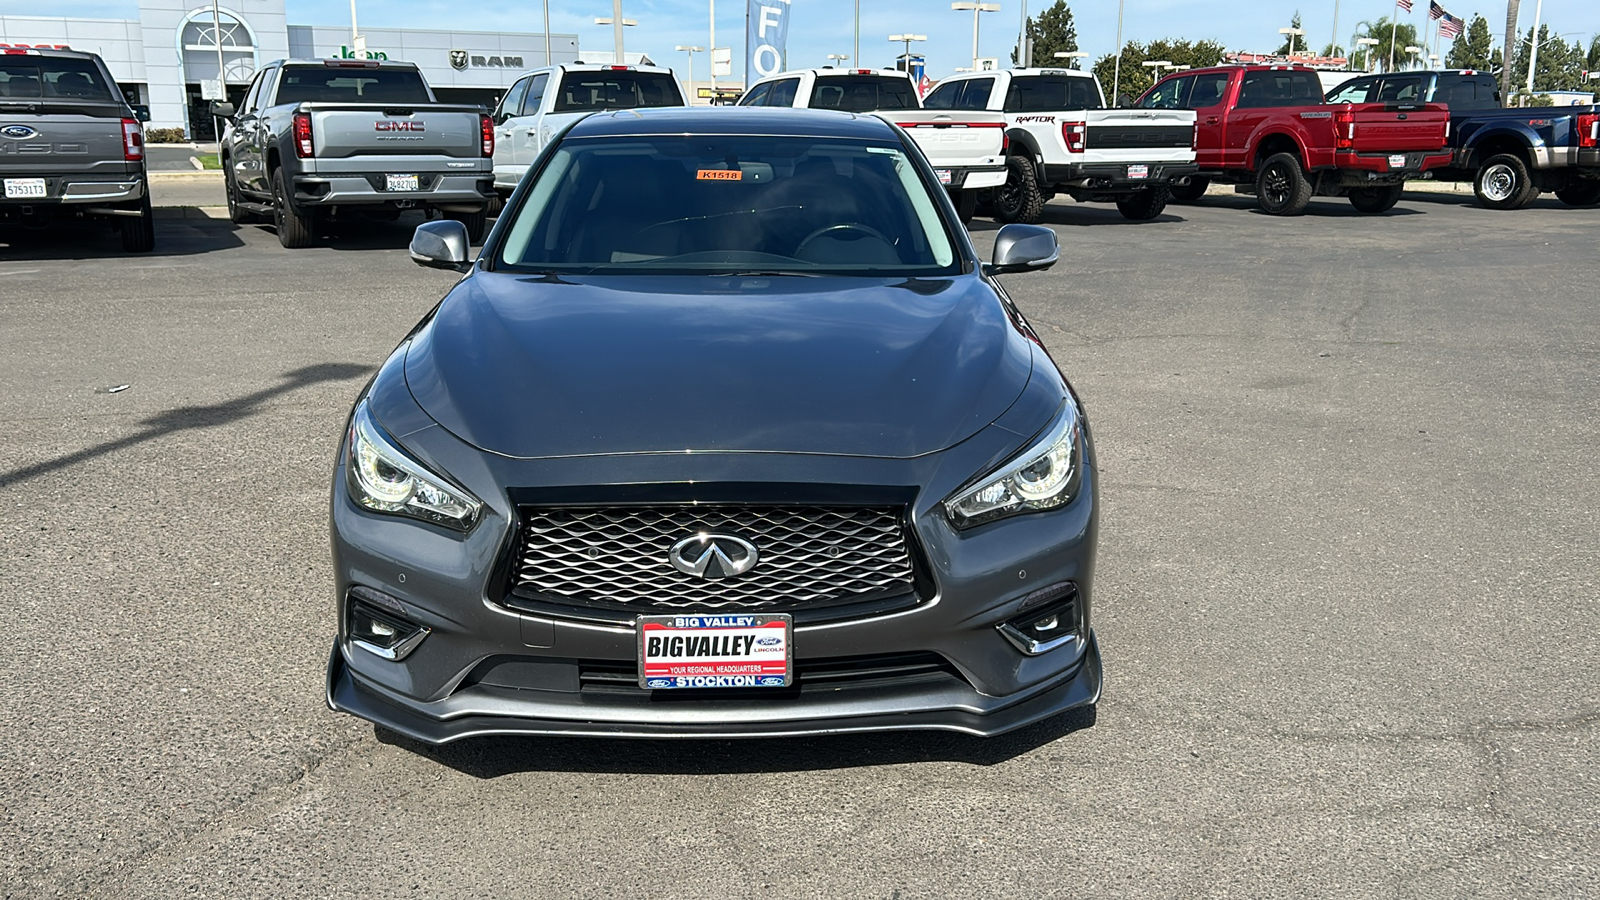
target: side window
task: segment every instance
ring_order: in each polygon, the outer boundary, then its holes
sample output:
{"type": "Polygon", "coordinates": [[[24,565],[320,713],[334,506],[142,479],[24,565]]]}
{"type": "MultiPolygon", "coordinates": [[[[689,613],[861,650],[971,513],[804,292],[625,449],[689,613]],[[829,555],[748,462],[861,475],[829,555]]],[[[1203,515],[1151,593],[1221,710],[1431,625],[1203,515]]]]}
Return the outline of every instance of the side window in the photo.
{"type": "Polygon", "coordinates": [[[548,73],[542,73],[532,77],[528,85],[526,95],[521,107],[523,116],[535,115],[541,107],[549,77],[548,73]]]}
{"type": "Polygon", "coordinates": [[[757,85],[739,101],[739,106],[760,106],[764,105],[769,92],[772,86],[769,82],[757,85]]]}
{"type": "Polygon", "coordinates": [[[984,110],[988,108],[988,102],[996,80],[992,78],[978,78],[967,80],[964,84],[962,92],[955,108],[963,110],[984,110]]]}
{"type": "Polygon", "coordinates": [[[1384,78],[1374,102],[1421,102],[1424,86],[1424,76],[1389,76],[1384,78]]]}
{"type": "Polygon", "coordinates": [[[1291,71],[1270,70],[1247,73],[1243,78],[1238,108],[1264,108],[1303,105],[1319,105],[1323,94],[1319,78],[1313,72],[1296,70],[1291,71]]]}
{"type": "Polygon", "coordinates": [[[1333,92],[1327,95],[1327,102],[1336,104],[1343,103],[1362,103],[1371,102],[1369,98],[1376,81],[1368,79],[1355,79],[1338,86],[1333,92]]]}
{"type": "Polygon", "coordinates": [[[765,99],[765,105],[777,107],[792,107],[800,84],[800,78],[790,78],[773,83],[765,99]]]}
{"type": "Polygon", "coordinates": [[[1184,96],[1194,80],[1193,76],[1170,78],[1159,83],[1140,100],[1138,107],[1146,109],[1182,109],[1184,96]]]}
{"type": "Polygon", "coordinates": [[[1195,76],[1190,91],[1184,101],[1184,107],[1190,109],[1202,109],[1217,106],[1223,103],[1227,93],[1230,81],[1230,72],[1202,74],[1195,76]]]}
{"type": "Polygon", "coordinates": [[[528,88],[530,78],[523,78],[514,83],[504,96],[496,110],[493,118],[496,123],[502,123],[514,115],[519,108],[528,88]]]}
{"type": "Polygon", "coordinates": [[[923,104],[925,109],[955,109],[966,82],[944,82],[927,95],[923,104]]]}
{"type": "Polygon", "coordinates": [[[254,111],[261,86],[265,78],[266,72],[264,69],[256,75],[249,88],[245,97],[238,110],[241,114],[248,114],[254,111]]]}

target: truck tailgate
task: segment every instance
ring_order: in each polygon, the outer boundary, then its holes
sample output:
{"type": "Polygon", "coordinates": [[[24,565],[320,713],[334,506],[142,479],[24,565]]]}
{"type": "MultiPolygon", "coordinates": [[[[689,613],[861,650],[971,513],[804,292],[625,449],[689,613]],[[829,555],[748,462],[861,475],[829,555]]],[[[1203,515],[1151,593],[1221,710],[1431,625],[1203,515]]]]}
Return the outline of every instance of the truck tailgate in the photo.
{"type": "Polygon", "coordinates": [[[1186,162],[1194,160],[1194,147],[1196,114],[1190,110],[1107,109],[1086,111],[1082,114],[1086,127],[1084,148],[1098,160],[1125,162],[1186,162]]]}
{"type": "Polygon", "coordinates": [[[928,111],[909,110],[883,113],[879,116],[904,127],[935,169],[1004,166],[1005,118],[1002,113],[981,111],[928,111]]]}
{"type": "Polygon", "coordinates": [[[1353,150],[1359,153],[1377,153],[1407,151],[1438,151],[1446,145],[1449,114],[1447,107],[1435,104],[1423,105],[1387,104],[1352,104],[1348,111],[1338,111],[1334,117],[1336,129],[1344,132],[1338,137],[1351,141],[1353,150]]]}
{"type": "Polygon", "coordinates": [[[316,159],[334,159],[371,156],[434,156],[442,158],[475,159],[482,157],[481,108],[465,105],[426,105],[338,104],[304,103],[295,110],[311,114],[316,159]]]}
{"type": "Polygon", "coordinates": [[[0,131],[0,175],[127,174],[130,164],[124,160],[122,112],[115,106],[73,108],[69,105],[39,103],[25,108],[0,103],[0,113],[13,136],[0,131]]]}

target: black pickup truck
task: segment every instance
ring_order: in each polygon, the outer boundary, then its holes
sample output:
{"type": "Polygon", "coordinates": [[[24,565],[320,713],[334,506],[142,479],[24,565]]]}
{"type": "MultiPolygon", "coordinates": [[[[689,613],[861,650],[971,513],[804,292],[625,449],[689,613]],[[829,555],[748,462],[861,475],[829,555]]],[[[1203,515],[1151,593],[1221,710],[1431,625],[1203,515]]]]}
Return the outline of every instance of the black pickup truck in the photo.
{"type": "Polygon", "coordinates": [[[6,48],[0,56],[0,222],[42,227],[59,218],[106,218],[120,231],[124,250],[146,253],[155,247],[142,127],[98,55],[68,50],[6,48]]]}
{"type": "Polygon", "coordinates": [[[1330,102],[1427,102],[1447,105],[1451,112],[1449,146],[1454,156],[1451,166],[1433,171],[1436,180],[1473,183],[1479,204],[1494,210],[1516,209],[1528,205],[1543,191],[1550,191],[1570,206],[1588,206],[1600,203],[1600,106],[1503,108],[1494,75],[1470,70],[1437,71],[1406,71],[1362,76],[1345,81],[1326,95],[1330,102]]]}

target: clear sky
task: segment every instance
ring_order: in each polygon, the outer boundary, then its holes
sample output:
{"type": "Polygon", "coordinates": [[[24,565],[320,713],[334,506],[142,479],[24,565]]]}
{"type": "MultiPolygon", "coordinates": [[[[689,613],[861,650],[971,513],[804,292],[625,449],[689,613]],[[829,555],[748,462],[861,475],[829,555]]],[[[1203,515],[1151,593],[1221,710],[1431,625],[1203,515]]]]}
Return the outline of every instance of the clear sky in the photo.
{"type": "MultiPolygon", "coordinates": [[[[1231,49],[1270,51],[1281,42],[1278,32],[1298,9],[1311,44],[1320,49],[1333,38],[1335,0],[1124,0],[1124,41],[1172,37],[1217,40],[1231,49]]],[[[873,67],[891,65],[902,45],[888,43],[889,34],[911,32],[927,35],[927,43],[915,45],[928,55],[930,75],[938,79],[971,62],[972,13],[951,11],[949,0],[860,0],[861,63],[873,67]]],[[[518,0],[514,3],[449,0],[357,0],[359,21],[368,26],[539,32],[542,27],[542,0],[518,0]]],[[[624,16],[640,22],[627,33],[628,49],[648,51],[656,61],[682,69],[687,55],[672,49],[678,45],[706,46],[709,41],[709,0],[623,0],[624,16]]],[[[788,58],[790,67],[823,66],[829,53],[852,54],[855,0],[794,0],[788,58]]],[[[611,50],[611,28],[593,24],[594,17],[611,15],[611,0],[549,0],[553,32],[579,34],[581,49],[611,50]]],[[[1071,1],[1081,48],[1097,56],[1115,48],[1118,4],[1115,0],[1071,1]]],[[[7,14],[132,18],[137,12],[133,0],[57,0],[44,8],[34,0],[0,0],[0,11],[7,14]]],[[[1544,0],[1542,21],[1587,45],[1600,30],[1600,0],[1544,0]]],[[[1023,0],[987,0],[1000,3],[1001,11],[982,15],[980,56],[1000,58],[1006,66],[1020,26],[1023,0]]],[[[350,6],[343,0],[286,0],[289,21],[294,24],[348,24],[350,6]]],[[[740,0],[716,0],[718,45],[734,47],[735,73],[741,71],[745,3],[740,0]]],[[[1347,44],[1358,23],[1392,14],[1393,0],[1339,0],[1337,24],[1341,42],[1347,44]]],[[[1506,6],[1503,0],[1451,0],[1442,4],[1452,14],[1467,20],[1475,13],[1485,15],[1497,36],[1503,30],[1506,6]]],[[[1421,28],[1429,0],[1416,0],[1413,13],[1401,15],[1421,28]]],[[[1523,0],[1520,27],[1530,27],[1537,0],[1523,0]]],[[[1029,12],[1036,13],[1054,0],[1027,0],[1029,12]]],[[[706,57],[696,54],[696,78],[705,78],[706,57]]]]}

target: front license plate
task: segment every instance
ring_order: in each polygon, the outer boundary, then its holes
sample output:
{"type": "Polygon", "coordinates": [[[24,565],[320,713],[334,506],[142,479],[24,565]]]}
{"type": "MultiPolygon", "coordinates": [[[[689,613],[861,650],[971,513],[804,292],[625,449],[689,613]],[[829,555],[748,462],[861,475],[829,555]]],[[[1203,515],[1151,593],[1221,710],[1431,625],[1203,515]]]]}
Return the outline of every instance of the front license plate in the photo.
{"type": "Polygon", "coordinates": [[[939,180],[942,185],[948,185],[952,183],[952,172],[949,170],[935,170],[939,180]]]}
{"type": "Polygon", "coordinates": [[[1144,179],[1148,177],[1149,169],[1147,165],[1129,165],[1127,174],[1129,179],[1144,179]]]}
{"type": "Polygon", "coordinates": [[[1403,169],[1406,165],[1406,156],[1402,154],[1388,156],[1388,164],[1390,169],[1403,169]]]}
{"type": "Polygon", "coordinates": [[[792,621],[790,615],[702,614],[670,616],[645,616],[638,619],[640,687],[650,689],[786,687],[792,683],[792,621]]]}
{"type": "Polygon", "coordinates": [[[420,191],[420,183],[419,176],[414,174],[406,175],[395,175],[391,174],[386,176],[387,191],[420,191]]]}
{"type": "Polygon", "coordinates": [[[21,179],[4,179],[5,197],[8,199],[41,198],[47,197],[47,186],[44,178],[25,178],[21,179]]]}

